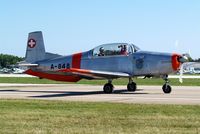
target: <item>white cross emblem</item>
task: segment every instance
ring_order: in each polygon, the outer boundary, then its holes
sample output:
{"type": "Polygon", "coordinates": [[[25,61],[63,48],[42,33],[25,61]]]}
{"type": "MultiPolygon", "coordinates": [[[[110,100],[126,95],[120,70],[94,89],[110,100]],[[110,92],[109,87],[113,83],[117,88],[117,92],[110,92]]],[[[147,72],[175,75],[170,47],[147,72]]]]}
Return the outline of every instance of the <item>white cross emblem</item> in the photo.
{"type": "Polygon", "coordinates": [[[33,39],[29,39],[28,41],[28,45],[30,48],[34,48],[36,45],[36,41],[33,39]]]}

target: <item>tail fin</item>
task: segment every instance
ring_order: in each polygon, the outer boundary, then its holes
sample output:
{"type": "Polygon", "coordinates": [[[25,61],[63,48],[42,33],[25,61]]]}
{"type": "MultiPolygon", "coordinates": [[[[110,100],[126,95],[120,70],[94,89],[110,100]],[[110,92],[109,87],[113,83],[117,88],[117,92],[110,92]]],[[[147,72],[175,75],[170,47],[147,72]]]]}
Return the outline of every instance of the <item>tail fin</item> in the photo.
{"type": "Polygon", "coordinates": [[[37,61],[44,60],[45,58],[45,48],[43,40],[43,36],[41,31],[35,31],[37,32],[33,32],[29,33],[27,44],[26,54],[25,59],[26,62],[31,63],[35,63],[37,61]]]}

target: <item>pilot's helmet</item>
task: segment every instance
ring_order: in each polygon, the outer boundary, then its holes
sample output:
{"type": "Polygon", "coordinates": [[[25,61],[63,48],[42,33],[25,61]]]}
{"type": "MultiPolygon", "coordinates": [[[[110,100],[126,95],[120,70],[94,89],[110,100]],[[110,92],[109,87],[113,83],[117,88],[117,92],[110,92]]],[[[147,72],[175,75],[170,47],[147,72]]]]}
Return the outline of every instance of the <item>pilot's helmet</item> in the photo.
{"type": "Polygon", "coordinates": [[[99,51],[102,52],[104,51],[104,48],[102,47],[100,47],[99,51]]]}

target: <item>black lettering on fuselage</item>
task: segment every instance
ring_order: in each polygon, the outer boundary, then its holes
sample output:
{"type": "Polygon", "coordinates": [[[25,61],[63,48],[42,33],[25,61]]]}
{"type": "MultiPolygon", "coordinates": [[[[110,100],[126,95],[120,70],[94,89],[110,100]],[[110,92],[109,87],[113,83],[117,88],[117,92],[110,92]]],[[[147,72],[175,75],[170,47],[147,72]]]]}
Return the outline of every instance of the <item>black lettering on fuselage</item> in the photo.
{"type": "Polygon", "coordinates": [[[51,69],[54,69],[54,65],[52,63],[51,65],[51,69]]]}
{"type": "Polygon", "coordinates": [[[52,63],[50,68],[53,69],[65,69],[65,68],[69,69],[70,68],[70,64],[69,63],[65,64],[66,63],[62,64],[60,63],[55,65],[53,64],[52,63]]]}
{"type": "Polygon", "coordinates": [[[67,64],[67,69],[71,68],[70,67],[70,64],[68,62],[67,64]]]}
{"type": "Polygon", "coordinates": [[[63,65],[59,64],[58,65],[58,69],[61,69],[61,66],[63,65]]]}

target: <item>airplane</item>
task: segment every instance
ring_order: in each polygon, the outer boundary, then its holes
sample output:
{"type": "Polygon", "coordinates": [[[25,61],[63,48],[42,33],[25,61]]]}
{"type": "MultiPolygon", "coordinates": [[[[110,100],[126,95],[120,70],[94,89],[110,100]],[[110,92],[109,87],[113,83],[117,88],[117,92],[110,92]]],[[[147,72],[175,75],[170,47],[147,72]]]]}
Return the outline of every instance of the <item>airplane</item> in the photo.
{"type": "MultiPolygon", "coordinates": [[[[103,89],[104,93],[112,93],[114,88],[112,81],[119,78],[128,78],[127,91],[136,91],[137,87],[136,83],[134,82],[132,78],[143,76],[146,78],[152,77],[156,77],[163,78],[164,82],[162,89],[164,93],[170,93],[172,89],[169,83],[168,75],[181,69],[181,65],[188,61],[188,57],[184,55],[173,53],[166,53],[156,52],[144,51],[140,49],[136,45],[127,43],[110,43],[101,45],[94,48],[88,51],[65,56],[60,55],[47,52],[46,53],[43,39],[43,35],[41,31],[37,31],[29,33],[28,38],[25,59],[19,66],[26,66],[28,69],[23,73],[43,78],[59,81],[72,82],[76,82],[82,79],[86,79],[90,80],[97,79],[105,79],[109,81],[104,85],[103,89]]],[[[180,78],[180,82],[182,82],[182,78],[180,78]]]]}

